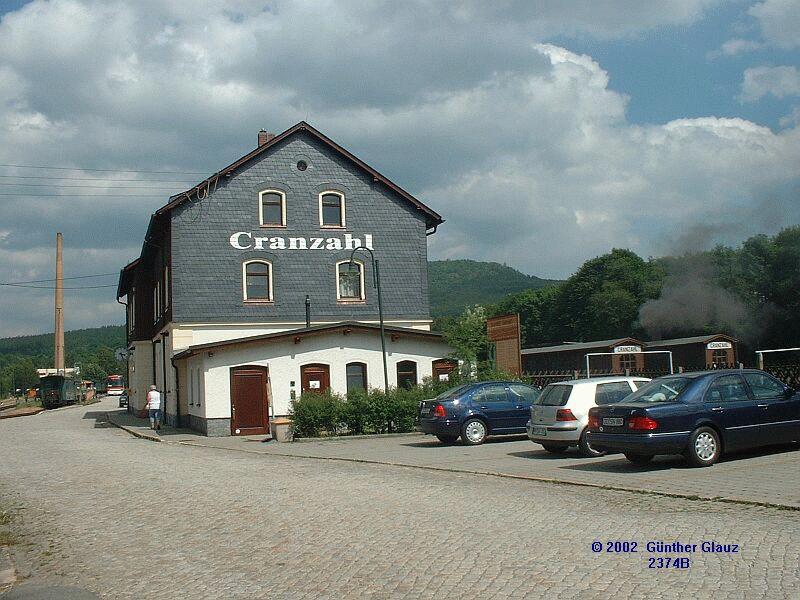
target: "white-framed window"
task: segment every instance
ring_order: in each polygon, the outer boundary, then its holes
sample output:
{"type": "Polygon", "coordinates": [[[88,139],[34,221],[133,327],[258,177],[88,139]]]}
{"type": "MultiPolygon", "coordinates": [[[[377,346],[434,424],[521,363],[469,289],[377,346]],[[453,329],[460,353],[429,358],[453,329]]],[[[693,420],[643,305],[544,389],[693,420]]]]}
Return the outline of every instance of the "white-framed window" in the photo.
{"type": "Polygon", "coordinates": [[[136,296],[135,287],[132,287],[129,297],[129,333],[133,333],[135,331],[136,323],[136,296]]]}
{"type": "Polygon", "coordinates": [[[155,283],[153,290],[153,309],[154,323],[158,321],[162,315],[162,299],[161,286],[162,288],[161,279],[155,283]]]}
{"type": "Polygon", "coordinates": [[[242,267],[243,283],[243,297],[244,301],[255,302],[273,302],[273,287],[272,266],[271,262],[265,260],[257,259],[244,262],[242,267]]]}
{"type": "Polygon", "coordinates": [[[260,226],[265,227],[286,227],[286,197],[285,193],[279,190],[267,189],[259,192],[259,218],[260,226]]]}
{"type": "Polygon", "coordinates": [[[164,287],[163,291],[164,295],[164,307],[167,308],[169,307],[171,298],[170,289],[170,266],[165,264],[164,271],[164,287]]]}
{"type": "Polygon", "coordinates": [[[349,260],[336,262],[336,280],[337,300],[344,302],[361,302],[365,300],[364,285],[364,266],[362,262],[354,260],[351,265],[349,260]]]}
{"type": "Polygon", "coordinates": [[[335,190],[329,190],[319,193],[319,215],[321,228],[343,228],[346,226],[345,213],[345,197],[343,193],[335,190]]]}

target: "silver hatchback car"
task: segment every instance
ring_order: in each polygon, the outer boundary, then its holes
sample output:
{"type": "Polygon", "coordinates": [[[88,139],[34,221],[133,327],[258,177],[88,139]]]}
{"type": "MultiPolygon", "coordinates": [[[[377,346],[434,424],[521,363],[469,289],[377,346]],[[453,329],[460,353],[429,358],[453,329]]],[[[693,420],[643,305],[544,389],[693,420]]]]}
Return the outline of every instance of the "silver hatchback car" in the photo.
{"type": "Polygon", "coordinates": [[[574,380],[548,384],[530,408],[530,419],[527,424],[527,433],[530,440],[541,445],[549,452],[558,453],[564,452],[569,446],[577,446],[581,455],[588,457],[600,456],[606,453],[591,448],[586,438],[589,409],[596,406],[616,403],[635,391],[651,379],[640,377],[617,376],[574,380]]]}

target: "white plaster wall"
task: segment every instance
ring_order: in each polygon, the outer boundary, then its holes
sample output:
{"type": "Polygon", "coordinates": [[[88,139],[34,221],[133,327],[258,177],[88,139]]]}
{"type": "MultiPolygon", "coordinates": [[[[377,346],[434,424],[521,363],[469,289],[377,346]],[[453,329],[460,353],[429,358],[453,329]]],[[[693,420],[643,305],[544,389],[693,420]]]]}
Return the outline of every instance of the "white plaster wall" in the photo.
{"type": "Polygon", "coordinates": [[[129,401],[133,410],[143,410],[146,400],[146,394],[150,384],[153,382],[152,363],[152,355],[151,342],[147,341],[133,342],[128,348],[134,350],[129,358],[128,385],[130,389],[129,401]]]}
{"type": "Polygon", "coordinates": [[[185,390],[188,413],[200,417],[206,417],[206,411],[204,397],[205,368],[202,356],[195,356],[179,362],[184,363],[187,375],[187,384],[185,390]]]}
{"type": "MultiPolygon", "coordinates": [[[[193,345],[212,343],[240,338],[281,332],[305,327],[305,322],[293,322],[295,323],[253,324],[240,323],[232,324],[171,324],[172,349],[175,354],[193,345]]],[[[430,330],[430,321],[386,321],[387,326],[405,327],[428,331],[430,330]]],[[[312,325],[331,324],[328,322],[312,322],[312,325]]],[[[378,321],[362,321],[366,323],[378,324],[378,321]]]]}
{"type": "MultiPolygon", "coordinates": [[[[332,391],[342,394],[346,394],[346,363],[357,361],[367,363],[368,387],[383,387],[383,371],[380,338],[377,333],[354,332],[345,336],[340,331],[322,335],[306,336],[296,345],[292,339],[213,350],[213,357],[205,352],[188,360],[190,370],[200,368],[204,374],[203,401],[197,414],[206,418],[231,418],[230,389],[230,367],[245,365],[268,366],[275,415],[285,415],[289,413],[290,391],[294,389],[299,397],[301,390],[300,366],[310,363],[329,364],[332,391]]],[[[432,374],[432,361],[448,356],[453,350],[442,341],[402,338],[393,342],[387,337],[387,357],[389,386],[397,386],[396,364],[405,360],[414,360],[417,364],[418,382],[432,374]]]]}

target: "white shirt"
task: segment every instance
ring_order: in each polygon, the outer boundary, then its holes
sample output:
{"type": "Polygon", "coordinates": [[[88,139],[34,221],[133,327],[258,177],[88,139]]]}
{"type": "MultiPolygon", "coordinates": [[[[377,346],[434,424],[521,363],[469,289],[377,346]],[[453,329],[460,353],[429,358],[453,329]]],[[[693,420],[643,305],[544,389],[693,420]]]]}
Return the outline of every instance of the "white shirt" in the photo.
{"type": "Polygon", "coordinates": [[[154,410],[160,409],[161,399],[160,391],[152,390],[147,393],[147,408],[154,410]]]}

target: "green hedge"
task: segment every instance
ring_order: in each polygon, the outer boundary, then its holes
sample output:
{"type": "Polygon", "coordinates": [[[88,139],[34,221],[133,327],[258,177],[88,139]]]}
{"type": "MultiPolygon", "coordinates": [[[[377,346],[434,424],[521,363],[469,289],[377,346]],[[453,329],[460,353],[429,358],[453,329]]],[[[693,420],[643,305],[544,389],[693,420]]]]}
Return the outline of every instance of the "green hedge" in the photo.
{"type": "Polygon", "coordinates": [[[295,437],[309,437],[392,433],[413,431],[417,422],[417,409],[420,401],[432,398],[449,388],[466,382],[499,379],[512,379],[508,375],[487,369],[479,371],[477,378],[465,378],[453,372],[449,381],[440,382],[427,379],[422,384],[409,389],[391,388],[386,392],[376,388],[351,392],[346,397],[329,391],[324,393],[306,392],[298,399],[291,401],[291,412],[295,437]]]}

